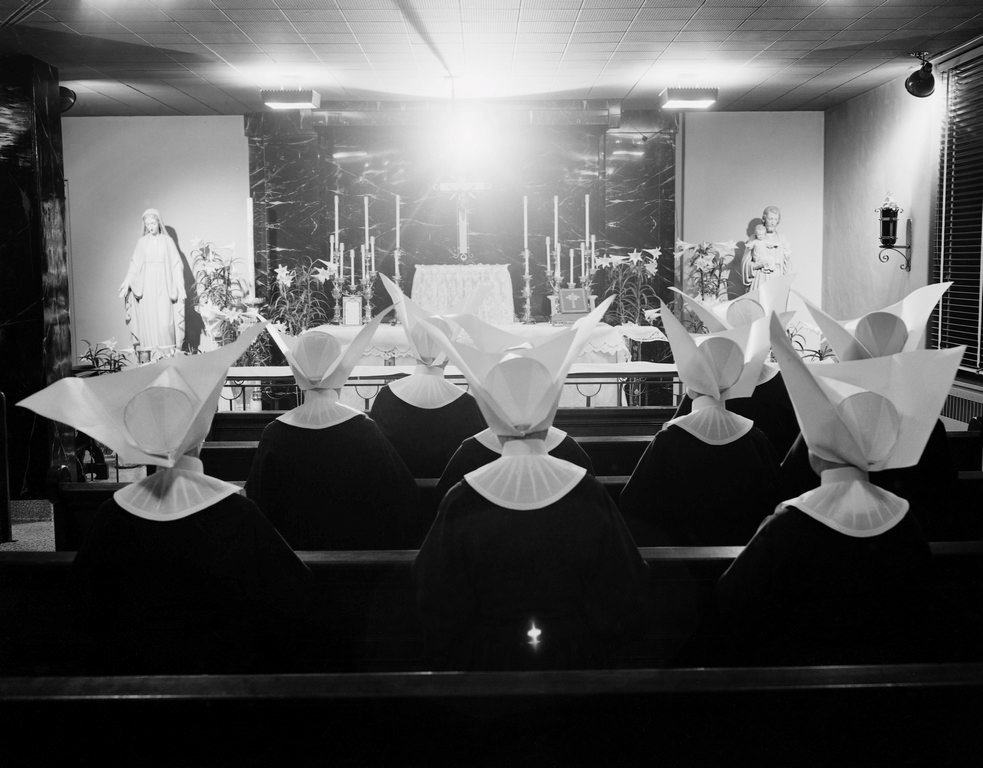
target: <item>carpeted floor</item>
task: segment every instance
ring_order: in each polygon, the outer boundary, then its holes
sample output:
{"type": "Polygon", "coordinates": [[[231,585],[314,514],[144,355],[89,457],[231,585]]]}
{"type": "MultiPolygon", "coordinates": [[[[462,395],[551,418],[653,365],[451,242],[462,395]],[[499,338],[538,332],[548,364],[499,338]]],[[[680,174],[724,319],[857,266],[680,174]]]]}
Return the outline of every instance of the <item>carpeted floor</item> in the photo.
{"type": "Polygon", "coordinates": [[[19,500],[10,502],[11,527],[12,541],[0,543],[0,551],[55,551],[53,522],[51,504],[46,500],[19,500]]]}

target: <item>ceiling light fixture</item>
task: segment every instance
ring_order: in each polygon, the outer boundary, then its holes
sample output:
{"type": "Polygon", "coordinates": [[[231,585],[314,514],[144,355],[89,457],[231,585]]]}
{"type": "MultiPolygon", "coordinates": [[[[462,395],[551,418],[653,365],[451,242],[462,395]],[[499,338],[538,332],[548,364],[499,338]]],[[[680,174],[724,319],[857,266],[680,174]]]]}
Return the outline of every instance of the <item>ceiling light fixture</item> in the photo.
{"type": "Polygon", "coordinates": [[[922,61],[922,67],[912,73],[905,81],[905,88],[908,93],[916,97],[923,98],[932,95],[935,89],[935,78],[932,72],[932,65],[927,59],[929,55],[927,52],[914,52],[909,55],[922,61]]]}
{"type": "Polygon", "coordinates": [[[688,87],[668,87],[660,95],[662,109],[670,110],[693,109],[706,109],[717,101],[718,88],[688,87]]]}
{"type": "Polygon", "coordinates": [[[264,104],[271,109],[280,110],[317,109],[320,105],[320,95],[312,89],[299,89],[295,90],[280,89],[276,90],[262,90],[261,94],[264,104]]]}

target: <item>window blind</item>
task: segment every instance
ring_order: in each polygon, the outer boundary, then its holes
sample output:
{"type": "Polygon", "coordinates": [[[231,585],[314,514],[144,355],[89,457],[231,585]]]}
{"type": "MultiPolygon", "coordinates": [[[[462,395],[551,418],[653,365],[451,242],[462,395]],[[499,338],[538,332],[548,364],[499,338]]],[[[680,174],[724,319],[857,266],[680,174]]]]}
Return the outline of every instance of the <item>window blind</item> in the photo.
{"type": "Polygon", "coordinates": [[[983,334],[983,293],[980,288],[983,269],[983,128],[983,56],[953,67],[945,73],[947,108],[942,134],[939,189],[932,275],[935,281],[954,281],[953,285],[943,297],[933,332],[937,347],[944,348],[965,344],[967,348],[959,377],[983,383],[983,350],[980,345],[983,334]]]}

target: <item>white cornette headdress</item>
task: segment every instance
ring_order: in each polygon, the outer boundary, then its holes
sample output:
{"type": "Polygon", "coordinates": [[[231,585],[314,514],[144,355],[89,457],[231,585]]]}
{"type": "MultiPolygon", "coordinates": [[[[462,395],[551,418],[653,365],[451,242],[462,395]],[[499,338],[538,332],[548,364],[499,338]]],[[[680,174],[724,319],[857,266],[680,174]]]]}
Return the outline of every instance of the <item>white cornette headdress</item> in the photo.
{"type": "Polygon", "coordinates": [[[663,302],[661,314],[666,335],[669,340],[679,377],[693,400],[693,412],[666,422],[686,430],[705,443],[719,445],[733,442],[749,432],[753,425],[751,420],[726,410],[722,404],[725,400],[750,396],[759,380],[761,368],[768,351],[767,325],[764,317],[744,326],[709,334],[689,334],[663,302]]]}
{"type": "Polygon", "coordinates": [[[162,521],[180,519],[240,490],[237,486],[203,475],[199,459],[184,455],[198,448],[209,430],[228,368],[262,331],[263,323],[246,328],[235,342],[202,355],[180,355],[118,373],[89,378],[64,378],[17,404],[46,417],[74,427],[113,449],[124,463],[147,464],[168,468],[117,491],[114,497],[123,508],[140,517],[162,521]]]}
{"type": "MultiPolygon", "coordinates": [[[[455,401],[465,393],[463,389],[444,379],[444,367],[447,362],[447,355],[422,324],[424,318],[433,323],[444,322],[434,316],[427,317],[427,313],[404,294],[387,276],[380,274],[380,278],[392,297],[397,314],[406,336],[412,355],[417,360],[417,367],[411,375],[390,383],[389,388],[392,393],[408,404],[425,409],[436,409],[455,401]]],[[[449,336],[451,329],[446,329],[449,336]]]]}
{"type": "Polygon", "coordinates": [[[792,347],[779,321],[773,316],[771,330],[773,350],[781,368],[804,439],[812,456],[843,467],[823,470],[821,486],[783,504],[793,506],[834,529],[853,537],[876,536],[897,524],[908,510],[908,502],[867,482],[867,472],[917,465],[935,423],[963,355],[964,347],[941,350],[914,350],[882,357],[831,364],[805,364],[792,347]]]}
{"type": "Polygon", "coordinates": [[[278,420],[296,427],[311,429],[321,429],[341,423],[363,413],[338,401],[339,393],[370,342],[373,335],[390,308],[386,308],[365,325],[347,346],[343,346],[335,336],[332,326],[320,326],[303,332],[297,336],[292,336],[269,326],[269,333],[284,355],[298,385],[305,393],[305,403],[280,416],[278,420]]]}
{"type": "Polygon", "coordinates": [[[465,476],[467,483],[486,499],[509,509],[537,509],[558,501],[577,485],[586,473],[584,468],[548,455],[544,439],[554,417],[567,372],[612,301],[612,296],[572,327],[535,339],[513,336],[470,316],[457,316],[454,321],[469,335],[469,341],[452,340],[442,329],[432,324],[427,326],[468,381],[490,428],[503,442],[501,458],[465,476]]]}
{"type": "MultiPolygon", "coordinates": [[[[758,288],[734,299],[718,303],[710,307],[689,296],[675,287],[671,287],[682,299],[685,306],[694,312],[710,333],[733,329],[770,316],[772,312],[778,313],[784,325],[795,313],[786,311],[789,292],[795,275],[790,273],[768,280],[758,288]]],[[[778,373],[778,368],[766,361],[762,366],[758,384],[766,383],[778,373]]]]}
{"type": "Polygon", "coordinates": [[[924,286],[913,291],[901,301],[879,310],[848,321],[838,321],[802,297],[808,309],[839,360],[843,362],[888,355],[920,348],[929,317],[952,281],[924,286]]]}

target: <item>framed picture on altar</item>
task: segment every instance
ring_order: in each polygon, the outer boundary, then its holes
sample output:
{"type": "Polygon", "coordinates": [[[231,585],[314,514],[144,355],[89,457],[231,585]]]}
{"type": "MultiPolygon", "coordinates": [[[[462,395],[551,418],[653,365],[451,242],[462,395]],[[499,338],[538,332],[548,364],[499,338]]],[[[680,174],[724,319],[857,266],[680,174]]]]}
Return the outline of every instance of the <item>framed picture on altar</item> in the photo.
{"type": "Polygon", "coordinates": [[[575,314],[579,315],[588,313],[590,309],[589,299],[586,288],[576,288],[562,289],[558,290],[559,299],[558,308],[560,314],[575,314]]]}
{"type": "Polygon", "coordinates": [[[361,325],[362,321],[362,296],[344,296],[342,300],[343,316],[343,325],[361,325]]]}

